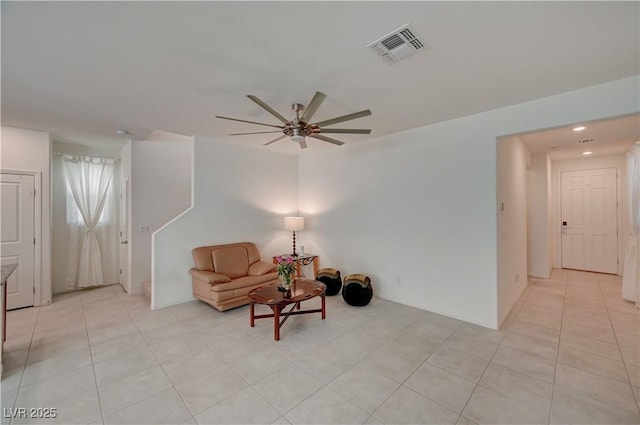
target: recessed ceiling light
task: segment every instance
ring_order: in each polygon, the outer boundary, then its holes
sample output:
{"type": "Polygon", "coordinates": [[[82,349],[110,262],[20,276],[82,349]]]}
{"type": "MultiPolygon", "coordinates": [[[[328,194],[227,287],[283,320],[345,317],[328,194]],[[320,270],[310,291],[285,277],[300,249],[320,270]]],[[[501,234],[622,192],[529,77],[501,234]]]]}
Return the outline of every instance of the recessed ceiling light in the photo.
{"type": "Polygon", "coordinates": [[[592,154],[592,152],[590,151],[586,151],[582,153],[584,156],[587,156],[592,154]]]}
{"type": "Polygon", "coordinates": [[[118,135],[125,135],[129,134],[128,131],[127,131],[123,129],[118,129],[117,132],[118,135]]]}
{"type": "Polygon", "coordinates": [[[573,131],[577,132],[580,131],[584,130],[587,128],[584,126],[578,126],[573,128],[573,131]]]}

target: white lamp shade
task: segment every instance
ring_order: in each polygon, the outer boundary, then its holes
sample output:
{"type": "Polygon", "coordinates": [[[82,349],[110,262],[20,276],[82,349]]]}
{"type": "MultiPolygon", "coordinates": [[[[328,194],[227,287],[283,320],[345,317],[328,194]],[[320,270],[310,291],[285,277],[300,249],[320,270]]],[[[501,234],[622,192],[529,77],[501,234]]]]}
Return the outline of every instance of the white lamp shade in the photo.
{"type": "Polygon", "coordinates": [[[304,229],[304,217],[284,217],[284,226],[285,230],[294,231],[299,231],[304,229]]]}

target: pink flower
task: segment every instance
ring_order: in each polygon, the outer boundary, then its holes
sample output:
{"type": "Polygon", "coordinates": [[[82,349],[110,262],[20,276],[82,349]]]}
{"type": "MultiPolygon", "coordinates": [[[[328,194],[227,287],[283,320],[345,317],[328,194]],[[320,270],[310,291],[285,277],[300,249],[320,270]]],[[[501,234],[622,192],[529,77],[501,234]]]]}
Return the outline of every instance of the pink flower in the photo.
{"type": "Polygon", "coordinates": [[[288,264],[289,264],[293,263],[293,259],[291,257],[287,257],[286,261],[287,263],[288,264]]]}
{"type": "Polygon", "coordinates": [[[276,261],[278,262],[276,263],[281,263],[283,259],[282,256],[277,256],[276,261]]]}

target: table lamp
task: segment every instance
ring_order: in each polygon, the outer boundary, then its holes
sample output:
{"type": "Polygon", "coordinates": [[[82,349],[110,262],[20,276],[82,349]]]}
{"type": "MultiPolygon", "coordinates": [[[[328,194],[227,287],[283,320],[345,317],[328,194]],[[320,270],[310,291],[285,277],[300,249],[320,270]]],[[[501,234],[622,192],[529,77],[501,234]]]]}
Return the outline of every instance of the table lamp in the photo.
{"type": "Polygon", "coordinates": [[[293,249],[292,256],[299,256],[296,252],[296,236],[295,231],[299,231],[304,229],[304,217],[288,216],[290,217],[284,217],[284,227],[285,229],[293,232],[293,249]]]}

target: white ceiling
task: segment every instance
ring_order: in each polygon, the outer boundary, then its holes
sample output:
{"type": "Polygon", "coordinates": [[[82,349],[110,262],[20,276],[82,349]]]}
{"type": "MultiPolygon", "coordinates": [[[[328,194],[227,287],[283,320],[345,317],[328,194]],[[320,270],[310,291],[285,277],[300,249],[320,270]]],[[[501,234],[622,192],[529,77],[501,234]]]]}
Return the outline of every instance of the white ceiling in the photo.
{"type": "Polygon", "coordinates": [[[551,160],[558,160],[582,157],[583,152],[592,152],[591,156],[604,156],[625,153],[636,141],[640,141],[640,114],[631,115],[584,123],[576,123],[572,125],[559,128],[549,129],[526,134],[518,135],[527,148],[532,153],[549,152],[551,160]],[[584,130],[574,131],[573,128],[585,127],[584,130]]]}
{"type": "MultiPolygon", "coordinates": [[[[307,104],[315,91],[323,91],[328,97],[313,118],[318,121],[369,108],[374,115],[338,125],[353,128],[373,128],[371,135],[331,135],[348,143],[365,143],[366,139],[639,74],[640,2],[584,2],[14,2],[2,1],[2,124],[52,132],[56,140],[99,146],[121,145],[127,137],[117,136],[117,129],[125,129],[141,140],[153,129],[216,138],[283,152],[298,153],[297,145],[286,139],[264,148],[260,147],[271,135],[229,137],[226,133],[265,130],[258,126],[214,119],[216,114],[275,124],[279,123],[245,96],[255,94],[288,118],[292,102],[307,104]],[[364,46],[409,21],[430,46],[429,50],[392,65],[384,64],[364,46]]],[[[312,139],[306,152],[340,148],[312,139]]]]}

